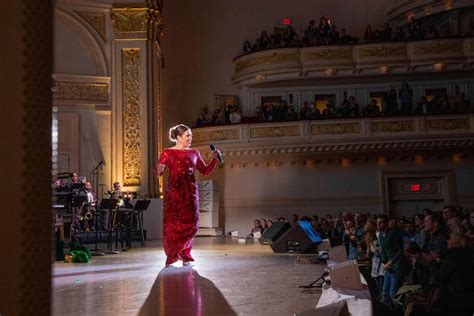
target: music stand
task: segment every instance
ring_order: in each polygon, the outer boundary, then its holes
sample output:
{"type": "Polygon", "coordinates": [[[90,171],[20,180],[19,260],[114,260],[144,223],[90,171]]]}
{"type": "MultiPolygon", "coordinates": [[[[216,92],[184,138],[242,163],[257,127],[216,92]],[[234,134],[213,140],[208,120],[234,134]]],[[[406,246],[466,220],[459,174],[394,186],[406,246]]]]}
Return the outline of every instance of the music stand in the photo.
{"type": "Polygon", "coordinates": [[[136,215],[137,222],[139,230],[140,230],[141,238],[141,244],[142,246],[147,243],[146,242],[144,235],[143,218],[143,211],[147,210],[150,204],[151,204],[151,200],[137,200],[133,210],[136,215]]]}
{"type": "MultiPolygon", "coordinates": [[[[109,249],[109,245],[111,245],[112,231],[113,230],[112,223],[113,225],[112,211],[115,210],[118,204],[118,199],[112,198],[108,199],[103,199],[101,200],[99,208],[103,210],[108,210],[107,227],[108,234],[107,235],[107,249],[109,249]]],[[[112,251],[111,246],[110,247],[110,251],[105,252],[108,254],[118,254],[121,252],[116,251],[112,251]]]]}
{"type": "Polygon", "coordinates": [[[74,195],[72,196],[71,205],[73,207],[81,207],[87,200],[87,196],[85,195],[74,195]]]}

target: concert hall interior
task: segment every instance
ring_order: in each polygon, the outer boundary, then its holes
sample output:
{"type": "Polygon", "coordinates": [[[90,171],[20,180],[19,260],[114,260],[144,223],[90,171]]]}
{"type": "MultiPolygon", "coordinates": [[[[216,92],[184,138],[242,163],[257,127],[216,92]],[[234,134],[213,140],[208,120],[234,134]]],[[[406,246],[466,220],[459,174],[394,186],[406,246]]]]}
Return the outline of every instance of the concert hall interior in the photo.
{"type": "Polygon", "coordinates": [[[207,0],[15,0],[0,3],[2,54],[1,108],[2,194],[6,199],[1,211],[0,316],[20,315],[474,315],[474,287],[474,2],[467,0],[251,0],[229,1],[207,0]],[[181,214],[170,214],[184,205],[197,229],[190,257],[188,243],[171,261],[168,217],[180,225],[190,224],[181,214]],[[177,180],[171,165],[182,157],[185,136],[192,138],[192,167],[177,164],[184,176],[177,180]],[[181,123],[191,128],[172,136],[181,123]],[[172,197],[184,200],[176,206],[172,197]]]}

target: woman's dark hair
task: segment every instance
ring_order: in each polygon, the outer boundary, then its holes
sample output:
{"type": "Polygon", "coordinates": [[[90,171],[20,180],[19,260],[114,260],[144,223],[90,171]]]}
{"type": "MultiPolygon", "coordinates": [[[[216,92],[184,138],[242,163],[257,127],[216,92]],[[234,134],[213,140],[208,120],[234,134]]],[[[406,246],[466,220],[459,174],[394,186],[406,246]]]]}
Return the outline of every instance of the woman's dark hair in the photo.
{"type": "Polygon", "coordinates": [[[187,126],[183,124],[180,124],[170,128],[169,133],[169,140],[176,143],[177,142],[177,138],[178,136],[182,136],[187,130],[189,130],[191,129],[187,126]]]}

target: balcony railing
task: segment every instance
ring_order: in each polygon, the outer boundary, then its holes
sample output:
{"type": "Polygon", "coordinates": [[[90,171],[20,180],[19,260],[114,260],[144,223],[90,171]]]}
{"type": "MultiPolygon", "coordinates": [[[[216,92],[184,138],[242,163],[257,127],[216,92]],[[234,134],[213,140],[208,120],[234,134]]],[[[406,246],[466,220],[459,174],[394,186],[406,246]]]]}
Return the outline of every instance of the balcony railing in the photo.
{"type": "Polygon", "coordinates": [[[202,147],[205,153],[209,143],[216,143],[223,151],[224,157],[231,158],[265,155],[326,154],[340,153],[361,154],[365,152],[378,152],[408,150],[437,150],[452,149],[457,150],[474,149],[474,115],[470,114],[460,115],[423,116],[326,120],[244,124],[197,128],[193,130],[193,142],[196,147],[202,147]]]}
{"type": "Polygon", "coordinates": [[[280,48],[261,51],[242,56],[234,60],[235,72],[232,78],[234,84],[245,86],[271,81],[311,78],[323,78],[341,76],[348,76],[398,74],[452,71],[472,71],[474,60],[474,37],[460,39],[443,39],[412,42],[391,42],[349,45],[338,45],[297,48],[280,48]]]}

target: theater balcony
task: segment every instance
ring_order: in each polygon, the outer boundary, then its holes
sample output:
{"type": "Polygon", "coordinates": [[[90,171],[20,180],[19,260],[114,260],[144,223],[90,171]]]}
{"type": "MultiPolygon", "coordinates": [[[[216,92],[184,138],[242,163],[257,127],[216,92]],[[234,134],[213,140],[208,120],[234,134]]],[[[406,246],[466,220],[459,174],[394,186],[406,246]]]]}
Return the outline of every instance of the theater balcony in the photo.
{"type": "Polygon", "coordinates": [[[325,161],[338,161],[342,163],[371,159],[403,159],[409,157],[413,159],[418,155],[425,157],[430,155],[439,156],[468,155],[474,150],[474,114],[460,114],[458,115],[426,116],[347,119],[241,124],[200,128],[193,130],[193,144],[203,152],[208,152],[209,143],[216,143],[223,153],[227,165],[231,167],[262,164],[279,165],[286,163],[291,164],[315,164],[325,161]]]}
{"type": "Polygon", "coordinates": [[[412,16],[418,19],[421,18],[432,15],[449,11],[458,11],[472,6],[474,4],[469,0],[446,0],[442,1],[436,0],[385,0],[386,6],[386,14],[390,21],[402,23],[412,16]]]}
{"type": "Polygon", "coordinates": [[[232,78],[234,84],[241,87],[249,87],[279,81],[299,81],[309,79],[357,78],[364,76],[387,75],[413,75],[417,74],[459,72],[466,73],[473,70],[474,58],[474,37],[462,38],[428,40],[412,42],[390,42],[350,45],[338,45],[297,48],[280,48],[261,51],[245,55],[234,59],[235,72],[232,78]]]}

